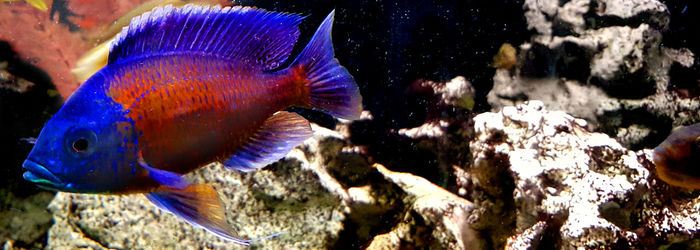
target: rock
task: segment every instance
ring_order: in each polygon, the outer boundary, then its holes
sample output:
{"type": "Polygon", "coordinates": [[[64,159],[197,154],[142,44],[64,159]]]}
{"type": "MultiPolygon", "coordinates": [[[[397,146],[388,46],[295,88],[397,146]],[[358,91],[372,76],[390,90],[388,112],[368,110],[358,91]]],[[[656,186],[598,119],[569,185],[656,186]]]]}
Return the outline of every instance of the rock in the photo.
{"type": "Polygon", "coordinates": [[[23,93],[28,91],[34,85],[32,82],[28,81],[22,77],[16,76],[7,71],[8,62],[0,62],[0,88],[12,90],[19,93],[23,93]]]}
{"type": "MultiPolygon", "coordinates": [[[[579,119],[560,111],[548,111],[541,101],[528,101],[521,105],[505,107],[498,113],[483,113],[474,118],[476,136],[470,145],[474,160],[473,168],[468,170],[475,187],[469,188],[474,192],[482,191],[487,200],[477,200],[476,205],[488,208],[501,200],[507,202],[509,194],[515,214],[513,224],[514,233],[504,240],[507,249],[540,248],[574,249],[579,248],[637,248],[658,247],[671,242],[688,241],[687,245],[698,244],[688,240],[698,237],[696,229],[700,224],[700,206],[696,198],[698,193],[688,196],[658,180],[652,171],[651,150],[646,149],[636,152],[627,149],[605,134],[588,132],[586,120],[579,119]],[[493,187],[494,183],[509,183],[513,186],[493,187]],[[507,174],[493,174],[500,170],[507,174]]],[[[510,207],[502,206],[505,216],[510,207]]],[[[509,225],[510,221],[503,221],[501,225],[509,225]]]]}
{"type": "MultiPolygon", "coordinates": [[[[318,179],[309,170],[301,170],[297,162],[292,161],[278,164],[279,172],[269,171],[259,171],[246,175],[235,173],[228,174],[220,165],[212,165],[194,174],[196,181],[215,180],[215,185],[227,207],[229,221],[239,232],[243,238],[259,238],[279,232],[284,233],[274,238],[253,243],[268,248],[319,248],[332,243],[336,240],[344,218],[343,209],[338,198],[327,193],[318,183],[318,179]]],[[[60,193],[49,207],[53,214],[56,223],[49,231],[48,248],[65,248],[87,247],[102,248],[134,248],[148,245],[154,249],[169,248],[194,249],[202,246],[218,248],[236,248],[237,244],[225,242],[215,236],[199,228],[193,227],[172,215],[160,211],[152,205],[142,195],[122,196],[92,195],[83,195],[60,193]]]]}
{"type": "Polygon", "coordinates": [[[565,110],[570,114],[576,117],[582,118],[592,122],[598,122],[598,116],[608,111],[615,110],[619,108],[613,99],[609,98],[601,89],[595,86],[582,84],[574,80],[570,80],[558,78],[526,78],[512,75],[510,72],[499,69],[494,77],[494,89],[490,91],[487,97],[494,109],[500,109],[506,106],[513,105],[527,99],[538,100],[547,103],[549,107],[555,110],[565,110]],[[523,99],[513,99],[517,96],[523,96],[523,99]]]}
{"type": "MultiPolygon", "coordinates": [[[[7,41],[19,55],[20,59],[27,61],[44,70],[43,74],[48,74],[63,100],[67,99],[70,95],[80,84],[71,74],[71,70],[82,55],[98,43],[104,41],[102,37],[109,33],[108,26],[120,17],[143,2],[145,0],[124,0],[122,1],[96,1],[79,3],[72,1],[55,1],[49,4],[51,11],[42,11],[27,4],[10,4],[4,3],[0,11],[0,26],[6,27],[0,30],[0,41],[7,41]]],[[[223,1],[208,1],[213,4],[225,2],[223,1]]]]}
{"type": "MultiPolygon", "coordinates": [[[[377,249],[431,248],[444,249],[478,249],[488,245],[473,226],[482,212],[473,203],[443,188],[444,182],[448,182],[453,168],[457,169],[468,161],[468,139],[472,133],[471,119],[475,91],[471,84],[463,77],[457,77],[447,82],[437,82],[417,79],[408,89],[409,96],[421,101],[426,108],[425,122],[417,127],[393,129],[387,132],[392,136],[401,138],[401,147],[413,145],[423,150],[430,151],[435,159],[431,164],[425,165],[413,161],[406,166],[399,166],[394,162],[386,167],[379,164],[374,165],[382,177],[401,190],[395,192],[400,194],[396,199],[401,201],[399,208],[395,210],[394,217],[400,219],[389,225],[389,231],[373,236],[368,248],[377,249]],[[433,182],[441,183],[440,187],[433,182]],[[439,178],[428,179],[435,176],[439,178]]],[[[378,154],[370,151],[369,154],[378,154]]]]}
{"type": "Polygon", "coordinates": [[[66,99],[80,84],[72,79],[70,72],[71,67],[84,51],[88,50],[91,45],[81,39],[81,34],[70,32],[69,28],[51,20],[50,13],[39,10],[29,5],[15,5],[13,6],[0,8],[0,26],[8,28],[0,30],[0,41],[7,41],[18,54],[22,60],[32,61],[34,65],[44,70],[51,78],[61,96],[66,99]]]}
{"type": "MultiPolygon", "coordinates": [[[[412,141],[408,145],[413,144],[435,155],[435,160],[430,160],[438,165],[436,171],[429,171],[433,174],[438,174],[442,178],[447,179],[453,166],[465,166],[468,160],[468,141],[471,137],[473,129],[471,119],[474,115],[473,110],[475,91],[471,83],[463,77],[459,76],[447,82],[438,82],[423,80],[416,81],[409,88],[408,92],[416,99],[425,100],[425,119],[424,123],[416,127],[394,129],[389,131],[393,136],[399,136],[404,140],[412,141]]],[[[434,182],[441,183],[441,179],[428,179],[434,182]]],[[[420,166],[422,170],[431,166],[420,166]]],[[[381,162],[389,167],[389,163],[381,162]]],[[[418,174],[417,170],[411,173],[418,174]]],[[[405,169],[401,171],[412,172],[405,169]]]]}
{"type": "Polygon", "coordinates": [[[17,197],[11,188],[4,187],[0,189],[0,229],[0,242],[6,242],[11,247],[3,249],[12,249],[12,245],[25,247],[42,248],[45,244],[43,241],[47,231],[52,223],[51,218],[51,214],[46,211],[45,207],[51,200],[54,194],[51,192],[40,192],[23,197],[17,197]]]}
{"type": "Polygon", "coordinates": [[[422,82],[422,87],[431,87],[438,100],[438,105],[448,105],[464,109],[472,109],[474,105],[474,99],[475,91],[472,85],[462,76],[459,76],[447,82],[438,82],[426,81],[422,82]]]}
{"type": "MultiPolygon", "coordinates": [[[[514,184],[512,194],[516,211],[515,224],[516,235],[509,238],[508,246],[527,244],[534,248],[550,247],[561,248],[594,248],[608,246],[620,239],[622,229],[602,217],[600,207],[610,201],[624,202],[621,206],[636,205],[640,196],[638,192],[645,187],[649,171],[638,163],[636,154],[623,148],[620,144],[603,134],[588,132],[585,128],[586,122],[561,112],[548,112],[540,101],[530,101],[516,107],[505,107],[500,113],[485,113],[475,117],[476,138],[471,144],[474,161],[474,166],[496,168],[491,159],[507,159],[496,163],[506,166],[514,184]],[[553,242],[538,242],[535,237],[552,237],[557,240],[553,242]],[[542,236],[548,228],[550,235],[542,236]]],[[[497,176],[474,175],[480,185],[498,182],[497,176]]]]}
{"type": "Polygon", "coordinates": [[[668,26],[670,19],[666,6],[657,0],[573,0],[569,1],[547,0],[526,0],[523,6],[529,29],[534,30],[541,35],[543,40],[551,39],[551,36],[557,36],[563,34],[584,34],[586,29],[619,25],[627,25],[634,26],[640,19],[644,20],[654,27],[663,28],[668,26]]]}
{"type": "Polygon", "coordinates": [[[508,238],[505,249],[526,249],[533,246],[539,246],[542,241],[547,225],[545,221],[540,221],[531,227],[523,231],[522,233],[514,235],[508,238]]]}
{"type": "Polygon", "coordinates": [[[700,119],[700,100],[683,92],[694,91],[671,86],[669,73],[672,66],[683,68],[693,67],[694,53],[686,48],[672,49],[661,46],[663,31],[667,29],[671,18],[668,10],[664,4],[655,0],[598,0],[594,1],[526,1],[524,5],[529,28],[537,32],[528,43],[520,45],[519,68],[514,71],[498,69],[494,77],[494,86],[487,98],[494,110],[520,103],[525,100],[541,100],[552,109],[562,110],[577,117],[586,119],[593,128],[615,137],[625,145],[634,149],[653,146],[661,141],[673,127],[690,123],[700,119]],[[642,117],[654,117],[649,120],[642,117]]]}
{"type": "Polygon", "coordinates": [[[368,249],[402,249],[408,247],[421,247],[449,249],[476,249],[480,247],[479,234],[470,226],[477,214],[474,204],[433,184],[423,178],[407,173],[393,172],[379,164],[375,164],[375,168],[389,181],[399,186],[406,194],[405,199],[406,207],[411,209],[405,213],[403,221],[394,227],[392,231],[375,237],[368,249]]]}
{"type": "MultiPolygon", "coordinates": [[[[474,107],[475,101],[475,90],[471,83],[461,76],[459,76],[445,82],[439,82],[420,79],[415,81],[407,90],[410,99],[417,99],[424,106],[426,122],[435,122],[439,120],[455,120],[462,117],[450,117],[449,113],[453,110],[470,110],[474,107]]],[[[414,138],[420,137],[420,135],[412,135],[408,137],[414,138]]]]}
{"type": "MultiPolygon", "coordinates": [[[[218,191],[225,204],[229,223],[237,229],[242,238],[257,238],[281,232],[280,236],[252,243],[252,245],[273,249],[302,248],[324,248],[334,245],[338,239],[351,206],[346,203],[359,204],[372,203],[372,197],[363,197],[362,192],[349,192],[326,172],[327,164],[326,152],[337,158],[344,140],[337,132],[314,126],[314,136],[288,154],[287,158],[264,169],[246,174],[225,169],[220,164],[213,164],[198,170],[188,176],[194,181],[211,183],[218,191]]],[[[158,249],[164,248],[195,249],[202,247],[215,248],[238,248],[237,244],[225,242],[213,235],[190,225],[172,215],[159,210],[140,195],[128,195],[124,196],[59,193],[49,206],[56,222],[49,232],[48,248],[74,248],[83,247],[106,248],[133,248],[144,247],[158,249]]]]}
{"type": "MultiPolygon", "coordinates": [[[[0,169],[0,176],[4,177],[0,184],[0,242],[10,242],[8,246],[19,248],[41,248],[45,246],[46,233],[52,224],[51,215],[44,209],[56,193],[41,189],[22,178],[23,168],[22,163],[32,147],[34,138],[39,132],[52,113],[62,104],[56,90],[47,79],[42,78],[42,71],[29,65],[26,61],[21,60],[7,43],[0,41],[0,158],[4,167],[0,169]]],[[[0,12],[4,11],[5,6],[1,6],[0,12]]]]}

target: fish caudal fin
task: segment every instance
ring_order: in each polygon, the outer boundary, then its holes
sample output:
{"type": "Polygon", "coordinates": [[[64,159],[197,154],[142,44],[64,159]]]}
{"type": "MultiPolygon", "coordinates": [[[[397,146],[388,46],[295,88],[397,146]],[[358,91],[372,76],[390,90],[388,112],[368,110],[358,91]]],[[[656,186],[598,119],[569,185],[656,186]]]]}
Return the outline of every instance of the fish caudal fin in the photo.
{"type": "Polygon", "coordinates": [[[224,206],[217,193],[210,185],[204,184],[195,184],[183,189],[179,189],[165,186],[162,186],[155,191],[146,195],[147,199],[162,210],[173,214],[183,219],[193,226],[200,227],[216,235],[225,240],[244,245],[248,245],[254,241],[270,238],[279,235],[280,233],[257,239],[247,240],[239,239],[236,232],[226,221],[224,206]]]}
{"type": "Polygon", "coordinates": [[[348,119],[358,119],[362,109],[362,98],[360,94],[359,89],[350,73],[334,58],[334,53],[331,38],[331,32],[334,15],[334,10],[326,18],[315,33],[311,40],[292,65],[292,67],[301,66],[308,82],[310,100],[305,101],[313,108],[319,109],[336,117],[348,119]]]}

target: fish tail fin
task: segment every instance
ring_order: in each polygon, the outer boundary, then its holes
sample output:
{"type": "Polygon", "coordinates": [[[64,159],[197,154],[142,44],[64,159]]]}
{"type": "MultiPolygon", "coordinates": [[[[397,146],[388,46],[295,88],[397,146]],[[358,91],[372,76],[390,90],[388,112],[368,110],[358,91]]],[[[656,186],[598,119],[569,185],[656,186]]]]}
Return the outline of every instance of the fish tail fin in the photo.
{"type": "Polygon", "coordinates": [[[278,233],[257,239],[242,239],[238,238],[236,231],[227,223],[224,209],[225,207],[220,199],[218,194],[214,188],[207,184],[193,184],[183,189],[173,188],[175,187],[162,186],[153,192],[146,194],[147,199],[162,210],[173,214],[183,219],[191,225],[202,228],[212,233],[225,240],[246,246],[255,241],[262,240],[278,236],[282,233],[278,233]]]}
{"type": "Polygon", "coordinates": [[[305,77],[305,86],[309,88],[307,96],[309,100],[304,100],[304,103],[312,108],[321,110],[334,116],[347,119],[358,119],[362,109],[362,99],[358,87],[350,73],[334,58],[334,53],[331,38],[331,31],[334,14],[334,10],[325,19],[317,30],[309,43],[296,59],[292,65],[292,69],[299,69],[305,77]]]}

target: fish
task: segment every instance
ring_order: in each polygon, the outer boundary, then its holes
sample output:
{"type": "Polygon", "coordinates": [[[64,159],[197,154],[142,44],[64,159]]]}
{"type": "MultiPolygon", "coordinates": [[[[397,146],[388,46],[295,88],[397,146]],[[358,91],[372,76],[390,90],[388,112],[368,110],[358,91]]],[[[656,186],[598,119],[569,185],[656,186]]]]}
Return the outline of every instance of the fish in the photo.
{"type": "Polygon", "coordinates": [[[518,65],[517,58],[517,49],[508,43],[504,43],[499,49],[498,53],[493,57],[493,63],[490,65],[495,68],[496,68],[509,70],[518,65]]]}
{"type": "Polygon", "coordinates": [[[700,122],[674,130],[668,137],[653,150],[653,161],[659,178],[663,181],[673,186],[691,189],[700,189],[700,122]]]}
{"type": "Polygon", "coordinates": [[[23,165],[25,179],[43,188],[66,192],[104,194],[144,194],[152,204],[228,241],[248,246],[252,240],[240,239],[226,220],[224,206],[215,189],[208,183],[193,183],[184,175],[213,162],[222,162],[227,169],[250,172],[275,162],[312,135],[310,123],[299,114],[283,110],[292,106],[319,110],[338,118],[354,120],[359,118],[362,108],[362,97],[353,76],[335,58],[331,37],[334,10],[325,18],[303,50],[289,64],[288,59],[300,34],[299,25],[305,17],[299,15],[238,6],[230,7],[191,5],[178,7],[168,6],[156,8],[132,19],[111,44],[107,64],[82,84],[44,126],[23,165]]]}

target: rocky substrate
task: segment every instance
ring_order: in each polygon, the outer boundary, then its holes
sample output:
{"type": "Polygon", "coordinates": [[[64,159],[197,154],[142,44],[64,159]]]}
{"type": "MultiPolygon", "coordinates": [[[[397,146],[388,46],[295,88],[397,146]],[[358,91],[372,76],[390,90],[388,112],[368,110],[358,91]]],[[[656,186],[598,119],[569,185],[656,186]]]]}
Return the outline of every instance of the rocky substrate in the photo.
{"type": "MultiPolygon", "coordinates": [[[[474,138],[469,145],[473,161],[467,169],[454,165],[455,193],[413,174],[394,171],[380,164],[370,165],[362,147],[354,146],[347,141],[348,126],[342,123],[335,131],[315,126],[313,137],[287,155],[284,160],[259,171],[246,174],[228,170],[213,164],[190,175],[197,182],[209,182],[215,186],[226,204],[229,222],[236,227],[243,237],[256,238],[279,232],[280,236],[253,243],[254,246],[277,249],[286,248],[320,248],[345,247],[379,249],[398,249],[406,247],[481,249],[498,248],[516,249],[553,247],[560,249],[589,248],[641,248],[673,244],[690,247],[695,246],[700,218],[697,192],[684,191],[659,181],[654,175],[650,150],[631,151],[603,133],[589,132],[587,121],[575,118],[561,111],[549,111],[541,101],[530,101],[517,106],[508,106],[497,112],[480,114],[474,117],[474,138]],[[365,180],[353,179],[359,173],[365,180]]],[[[49,206],[56,222],[49,232],[48,247],[160,248],[237,247],[157,209],[141,196],[115,196],[60,193],[49,206]]]]}
{"type": "Polygon", "coordinates": [[[530,100],[541,100],[551,109],[562,110],[576,117],[586,119],[593,127],[610,135],[626,146],[636,149],[647,147],[661,141],[673,127],[700,121],[698,90],[697,52],[683,47],[673,48],[664,46],[664,32],[668,31],[672,17],[665,4],[655,0],[632,1],[624,0],[564,1],[552,0],[539,1],[529,0],[524,3],[525,15],[529,28],[536,33],[529,42],[519,45],[518,66],[514,70],[498,69],[494,77],[494,87],[488,95],[488,102],[496,109],[530,100]]]}
{"type": "MultiPolygon", "coordinates": [[[[653,172],[650,150],[630,151],[605,134],[588,132],[586,120],[575,118],[561,111],[548,111],[540,101],[531,101],[517,106],[509,106],[496,113],[485,113],[475,117],[476,138],[470,145],[475,160],[469,176],[474,185],[481,187],[480,195],[491,196],[498,193],[503,199],[512,201],[515,216],[505,218],[513,218],[513,235],[506,239],[506,248],[515,249],[553,247],[557,249],[592,248],[647,248],[695,238],[700,217],[697,198],[684,197],[683,192],[658,180],[653,172]],[[491,185],[494,183],[512,183],[512,185],[491,185]]],[[[505,210],[504,214],[508,215],[513,211],[505,210]]],[[[678,244],[698,244],[690,242],[678,244]]]]}

